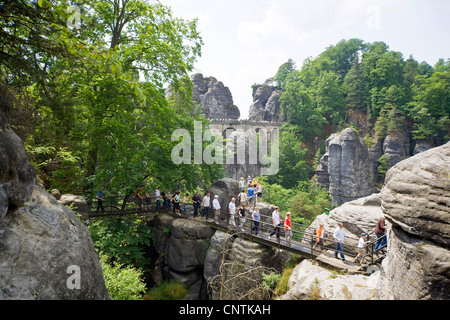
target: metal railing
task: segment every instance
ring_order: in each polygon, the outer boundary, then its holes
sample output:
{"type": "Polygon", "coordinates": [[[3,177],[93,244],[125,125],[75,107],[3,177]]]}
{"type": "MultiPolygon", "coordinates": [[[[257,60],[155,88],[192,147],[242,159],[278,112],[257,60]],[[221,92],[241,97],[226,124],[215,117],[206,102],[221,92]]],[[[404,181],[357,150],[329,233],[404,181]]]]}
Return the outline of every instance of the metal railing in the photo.
{"type": "MultiPolygon", "coordinates": [[[[260,214],[260,220],[257,221],[251,218],[253,210],[246,209],[245,222],[242,224],[238,214],[238,206],[234,215],[235,229],[230,222],[230,216],[227,210],[222,209],[216,220],[214,210],[210,207],[209,218],[212,222],[216,221],[227,228],[229,232],[241,232],[246,233],[253,237],[272,234],[273,239],[269,239],[279,247],[288,247],[292,246],[304,252],[308,248],[311,258],[315,257],[319,251],[336,250],[336,242],[332,235],[333,233],[324,230],[323,245],[316,242],[316,232],[313,227],[301,224],[291,221],[291,226],[292,236],[290,240],[286,238],[286,232],[283,218],[281,218],[281,224],[274,228],[271,216],[260,214]],[[258,229],[256,229],[256,223],[258,223],[258,229]]],[[[101,210],[97,213],[98,201],[94,200],[88,201],[88,207],[91,217],[107,217],[111,215],[118,215],[122,216],[127,215],[162,211],[174,214],[183,217],[191,217],[194,210],[192,202],[187,203],[188,211],[188,215],[184,215],[184,206],[180,202],[180,210],[179,214],[174,212],[173,205],[170,199],[166,199],[166,206],[160,198],[161,209],[156,210],[156,201],[154,196],[150,197],[150,201],[138,199],[133,195],[128,197],[106,197],[103,202],[104,212],[101,210]]],[[[373,264],[377,263],[385,257],[385,251],[387,243],[375,250],[375,246],[378,241],[382,241],[386,234],[378,239],[369,240],[365,248],[366,254],[362,256],[367,262],[367,266],[373,264]],[[382,253],[377,255],[378,251],[382,253]]],[[[354,258],[359,254],[356,254],[358,247],[350,243],[355,240],[359,240],[352,237],[345,237],[343,248],[344,254],[354,258]]],[[[198,209],[198,216],[200,220],[205,216],[200,207],[198,209]]],[[[373,235],[369,234],[369,238],[373,235]]]]}

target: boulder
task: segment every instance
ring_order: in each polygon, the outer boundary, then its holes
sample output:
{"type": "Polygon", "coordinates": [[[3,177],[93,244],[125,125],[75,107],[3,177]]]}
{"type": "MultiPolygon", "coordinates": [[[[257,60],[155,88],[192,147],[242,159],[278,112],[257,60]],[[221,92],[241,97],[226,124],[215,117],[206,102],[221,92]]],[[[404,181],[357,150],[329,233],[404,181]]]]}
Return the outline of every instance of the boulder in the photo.
{"type": "Polygon", "coordinates": [[[387,218],[406,232],[435,242],[449,249],[450,247],[450,142],[445,145],[423,152],[396,165],[387,172],[384,186],[382,190],[382,208],[387,218]]]}
{"type": "Polygon", "coordinates": [[[164,281],[177,280],[187,286],[191,289],[185,299],[191,300],[206,299],[206,286],[203,277],[203,272],[208,246],[214,230],[201,222],[190,219],[178,219],[174,217],[166,215],[158,215],[153,220],[154,227],[153,231],[154,235],[154,239],[153,243],[160,257],[156,263],[154,275],[154,280],[157,285],[164,281]]]}
{"type": "Polygon", "coordinates": [[[342,275],[334,273],[330,270],[324,268],[309,260],[305,260],[296,266],[292,272],[288,282],[289,291],[284,295],[279,298],[279,300],[378,300],[377,285],[379,281],[380,273],[376,272],[370,276],[360,275],[342,275]]]}
{"type": "Polygon", "coordinates": [[[423,140],[417,140],[414,147],[413,151],[413,155],[416,155],[422,152],[424,152],[432,148],[433,148],[433,144],[431,141],[423,140]]]}
{"type": "Polygon", "coordinates": [[[57,189],[53,189],[50,191],[50,195],[51,194],[58,200],[62,199],[61,198],[61,194],[59,190],[57,189]]]}
{"type": "Polygon", "coordinates": [[[71,194],[66,194],[62,195],[59,195],[59,199],[55,198],[61,203],[66,206],[70,206],[76,213],[81,215],[82,222],[83,221],[87,221],[89,218],[88,204],[84,196],[75,195],[71,194]]]}
{"type": "Polygon", "coordinates": [[[98,255],[94,248],[89,232],[73,212],[36,184],[36,174],[29,161],[21,139],[9,128],[6,117],[0,111],[0,276],[0,300],[5,299],[20,300],[109,299],[98,255]]]}
{"type": "Polygon", "coordinates": [[[171,236],[169,242],[168,250],[165,255],[167,264],[171,270],[182,273],[187,273],[197,268],[202,269],[206,256],[207,248],[206,243],[212,236],[214,232],[212,228],[194,220],[178,219],[173,221],[171,228],[171,236]]]}
{"type": "Polygon", "coordinates": [[[211,185],[207,190],[207,192],[210,192],[211,204],[216,194],[220,197],[218,198],[222,211],[220,218],[222,219],[226,219],[226,214],[228,205],[233,197],[237,199],[237,197],[239,194],[239,188],[238,181],[230,178],[225,178],[218,180],[211,185]]]}
{"type": "Polygon", "coordinates": [[[36,173],[30,162],[22,141],[9,126],[7,117],[0,111],[0,219],[4,218],[8,212],[24,205],[30,198],[33,191],[33,187],[36,181],[36,173]]]}
{"type": "Polygon", "coordinates": [[[0,299],[29,300],[61,300],[72,299],[77,300],[110,299],[105,285],[101,266],[88,231],[71,210],[61,204],[51,195],[39,187],[34,186],[30,199],[25,205],[17,209],[0,222],[0,287],[0,299]],[[74,267],[79,269],[80,288],[78,289],[68,284],[74,267]]]}
{"type": "Polygon", "coordinates": [[[409,132],[403,131],[401,132],[394,132],[387,135],[384,140],[383,145],[383,152],[387,157],[391,166],[392,166],[406,159],[410,154],[410,141],[409,132]]]}

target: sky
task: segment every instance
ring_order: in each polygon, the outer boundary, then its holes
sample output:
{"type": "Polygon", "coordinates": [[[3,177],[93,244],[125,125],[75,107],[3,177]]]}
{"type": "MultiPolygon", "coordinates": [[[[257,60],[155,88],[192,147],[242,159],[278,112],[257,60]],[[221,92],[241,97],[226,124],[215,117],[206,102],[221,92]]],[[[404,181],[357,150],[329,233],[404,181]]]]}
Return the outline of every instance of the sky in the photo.
{"type": "Polygon", "coordinates": [[[241,119],[246,119],[252,102],[252,85],[262,83],[267,79],[274,76],[281,65],[289,59],[293,59],[300,70],[304,60],[310,57],[316,57],[328,47],[344,39],[359,38],[366,42],[384,41],[392,50],[401,52],[406,60],[412,54],[415,60],[433,65],[441,58],[450,59],[450,1],[444,0],[296,0],[160,0],[161,3],[172,8],[174,16],[188,20],[198,18],[198,28],[203,39],[202,55],[198,60],[192,73],[201,73],[206,77],[213,76],[231,90],[234,103],[241,110],[241,119]]]}

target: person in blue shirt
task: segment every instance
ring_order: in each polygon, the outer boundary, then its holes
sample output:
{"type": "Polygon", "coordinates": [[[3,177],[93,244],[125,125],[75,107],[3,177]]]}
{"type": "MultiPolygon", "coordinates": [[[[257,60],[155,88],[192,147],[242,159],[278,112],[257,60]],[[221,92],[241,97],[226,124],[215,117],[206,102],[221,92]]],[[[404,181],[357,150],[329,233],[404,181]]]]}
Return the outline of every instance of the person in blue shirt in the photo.
{"type": "Polygon", "coordinates": [[[97,209],[96,208],[96,213],[98,213],[101,208],[102,212],[103,214],[105,211],[105,210],[103,206],[103,191],[101,187],[100,187],[98,192],[96,196],[96,198],[98,202],[97,209]]]}
{"type": "Polygon", "coordinates": [[[259,208],[257,207],[255,207],[255,209],[253,213],[252,212],[253,225],[254,225],[252,229],[255,233],[255,235],[258,235],[258,231],[260,220],[260,215],[259,208]]]}
{"type": "Polygon", "coordinates": [[[249,206],[253,204],[254,203],[255,193],[255,189],[251,186],[250,186],[247,191],[248,191],[248,196],[247,201],[249,206]]]}

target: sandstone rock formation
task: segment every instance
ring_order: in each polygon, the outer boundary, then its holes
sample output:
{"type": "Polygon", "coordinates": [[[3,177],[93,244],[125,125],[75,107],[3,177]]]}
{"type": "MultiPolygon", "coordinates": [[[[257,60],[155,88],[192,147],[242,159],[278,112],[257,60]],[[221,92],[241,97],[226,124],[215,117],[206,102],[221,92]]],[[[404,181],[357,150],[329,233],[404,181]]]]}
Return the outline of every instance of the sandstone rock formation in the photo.
{"type": "Polygon", "coordinates": [[[281,113],[279,100],[281,96],[282,92],[279,88],[266,85],[259,85],[253,87],[253,102],[249,109],[249,121],[254,121],[282,122],[282,118],[281,113]]]}
{"type": "Polygon", "coordinates": [[[275,248],[251,242],[218,230],[211,239],[211,244],[206,257],[204,274],[206,279],[210,284],[209,297],[213,300],[218,300],[222,293],[222,299],[232,300],[242,298],[247,299],[250,297],[256,298],[251,295],[253,290],[257,292],[256,297],[259,299],[269,298],[262,296],[265,290],[261,290],[261,278],[262,270],[281,272],[284,263],[290,259],[289,254],[275,248]],[[227,287],[221,290],[222,284],[227,287]]]}
{"type": "MultiPolygon", "coordinates": [[[[239,190],[238,183],[236,180],[229,178],[223,178],[213,183],[207,190],[207,192],[210,192],[211,202],[217,194],[219,196],[218,200],[222,209],[226,210],[232,198],[235,197],[236,199],[239,194],[239,190]]],[[[222,213],[220,217],[222,219],[226,219],[225,214],[222,213]]]]}
{"type": "Polygon", "coordinates": [[[36,179],[36,173],[29,161],[28,156],[26,152],[21,139],[10,129],[7,117],[0,110],[0,219],[4,218],[8,212],[24,205],[30,199],[36,179]]]}
{"type": "Polygon", "coordinates": [[[199,73],[192,76],[191,80],[193,83],[193,100],[201,106],[201,114],[204,114],[206,118],[215,119],[215,118],[222,119],[240,119],[240,112],[238,107],[234,105],[232,95],[228,87],[225,87],[224,84],[213,77],[205,77],[199,73]]]}
{"type": "Polygon", "coordinates": [[[61,204],[41,187],[36,185],[36,174],[29,161],[21,139],[9,128],[6,116],[0,112],[0,276],[0,299],[57,299],[109,299],[100,263],[88,231],[72,211],[61,204]]]}
{"type": "Polygon", "coordinates": [[[88,205],[86,200],[84,196],[75,195],[71,194],[62,194],[57,200],[66,206],[72,206],[75,213],[80,214],[82,221],[86,221],[85,222],[89,220],[89,216],[88,205]]]}
{"type": "Polygon", "coordinates": [[[383,262],[382,279],[379,289],[382,299],[448,299],[450,295],[450,152],[450,142],[445,145],[426,151],[399,163],[388,171],[382,193],[382,208],[387,220],[391,222],[393,226],[389,235],[389,253],[383,262]]]}
{"type": "Polygon", "coordinates": [[[387,135],[384,140],[383,145],[383,152],[389,160],[391,166],[392,166],[406,159],[411,153],[411,145],[410,147],[411,142],[410,135],[409,131],[405,131],[401,132],[394,132],[387,135]]]}
{"type": "Polygon", "coordinates": [[[337,206],[349,201],[370,195],[376,191],[373,170],[373,163],[366,145],[358,136],[354,130],[347,128],[338,134],[334,134],[327,139],[326,144],[326,154],[320,159],[320,164],[316,171],[317,179],[318,183],[328,190],[331,197],[333,206],[337,206]]]}
{"type": "Polygon", "coordinates": [[[190,299],[195,300],[202,299],[206,299],[206,285],[203,278],[203,273],[209,240],[213,236],[214,230],[198,221],[183,219],[177,219],[173,217],[165,215],[160,215],[154,218],[154,242],[160,257],[157,265],[158,271],[155,276],[159,277],[154,281],[159,284],[163,280],[177,280],[191,288],[190,292],[185,299],[190,299]]]}
{"type": "Polygon", "coordinates": [[[294,269],[289,279],[288,285],[290,289],[286,294],[279,298],[281,300],[377,300],[378,296],[377,287],[376,289],[380,274],[376,273],[370,276],[360,275],[343,275],[334,273],[329,270],[319,266],[315,263],[309,260],[305,260],[298,264],[294,269]]]}
{"type": "Polygon", "coordinates": [[[343,221],[346,229],[352,232],[364,231],[369,233],[374,228],[372,224],[381,214],[385,216],[388,223],[388,252],[381,265],[381,270],[368,277],[358,275],[338,276],[331,280],[324,270],[305,261],[291,274],[290,285],[291,289],[282,299],[311,299],[311,291],[315,290],[317,298],[338,299],[366,299],[397,300],[448,299],[450,295],[450,206],[450,142],[443,146],[426,151],[400,162],[388,171],[381,194],[377,194],[345,204],[333,210],[328,218],[324,216],[318,217],[315,222],[324,221],[326,226],[332,226],[336,220],[343,221]],[[364,288],[364,292],[360,296],[359,288],[364,288]]]}
{"type": "Polygon", "coordinates": [[[110,299],[105,285],[101,266],[88,231],[72,211],[58,202],[54,197],[38,186],[34,186],[31,198],[25,205],[20,207],[0,221],[0,299],[49,300],[110,299]],[[73,266],[79,270],[79,289],[75,288],[69,284],[73,266]]]}
{"type": "MultiPolygon", "coordinates": [[[[259,265],[264,266],[281,272],[284,262],[288,259],[287,255],[279,250],[262,245],[253,243],[221,231],[217,231],[198,221],[191,219],[180,219],[166,215],[157,215],[153,220],[154,245],[159,256],[154,274],[154,283],[159,284],[163,281],[177,280],[189,287],[190,291],[184,299],[189,300],[195,300],[218,299],[217,291],[207,292],[207,283],[214,277],[220,275],[221,266],[223,262],[227,263],[231,261],[238,268],[226,275],[230,277],[237,275],[247,269],[259,265]]],[[[247,286],[240,291],[250,290],[247,286]]],[[[235,298],[226,296],[231,299],[235,298]]]]}

